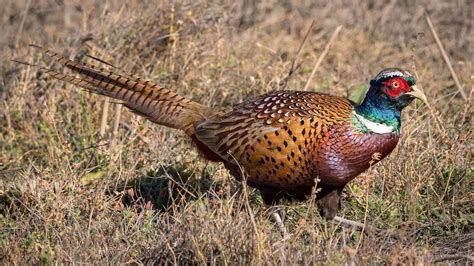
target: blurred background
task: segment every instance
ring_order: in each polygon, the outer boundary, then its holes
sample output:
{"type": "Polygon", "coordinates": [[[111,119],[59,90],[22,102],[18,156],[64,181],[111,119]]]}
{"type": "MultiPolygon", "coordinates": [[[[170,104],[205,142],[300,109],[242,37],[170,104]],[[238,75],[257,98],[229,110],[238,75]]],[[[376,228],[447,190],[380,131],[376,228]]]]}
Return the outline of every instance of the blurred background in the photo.
{"type": "Polygon", "coordinates": [[[0,0],[0,258],[5,263],[103,262],[122,263],[183,262],[208,264],[249,263],[267,264],[334,263],[473,263],[473,207],[472,140],[473,28],[474,2],[469,0],[441,1],[346,1],[294,1],[280,0],[258,1],[122,1],[62,0],[14,1],[0,0]],[[345,190],[341,216],[380,228],[382,233],[369,234],[323,221],[309,202],[284,203],[282,207],[287,213],[286,224],[293,236],[283,240],[273,225],[258,193],[234,180],[221,165],[204,162],[181,133],[155,125],[101,98],[52,79],[37,69],[10,61],[18,60],[59,69],[29,44],[35,44],[54,49],[72,59],[100,63],[86,58],[87,54],[103,59],[125,73],[133,73],[201,103],[225,108],[274,89],[302,89],[308,82],[309,90],[328,93],[357,100],[361,99],[370,79],[385,67],[400,67],[412,71],[428,97],[429,105],[415,103],[405,111],[403,135],[398,147],[388,158],[353,181],[345,190]],[[448,64],[431,33],[435,29],[448,58],[448,64]],[[308,81],[317,61],[324,54],[312,80],[308,81]],[[426,13],[431,18],[432,28],[428,26],[426,13]],[[293,64],[298,66],[289,77],[293,64]]]}

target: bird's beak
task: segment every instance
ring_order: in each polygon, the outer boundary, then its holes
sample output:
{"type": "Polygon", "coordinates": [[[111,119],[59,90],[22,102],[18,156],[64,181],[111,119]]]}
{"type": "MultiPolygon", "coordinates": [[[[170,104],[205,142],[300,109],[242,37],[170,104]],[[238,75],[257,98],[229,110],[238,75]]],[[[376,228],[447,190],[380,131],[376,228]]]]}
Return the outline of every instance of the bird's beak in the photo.
{"type": "Polygon", "coordinates": [[[409,88],[411,88],[411,91],[407,93],[405,93],[415,98],[419,99],[425,103],[426,104],[428,103],[425,94],[415,85],[413,85],[409,88]]]}

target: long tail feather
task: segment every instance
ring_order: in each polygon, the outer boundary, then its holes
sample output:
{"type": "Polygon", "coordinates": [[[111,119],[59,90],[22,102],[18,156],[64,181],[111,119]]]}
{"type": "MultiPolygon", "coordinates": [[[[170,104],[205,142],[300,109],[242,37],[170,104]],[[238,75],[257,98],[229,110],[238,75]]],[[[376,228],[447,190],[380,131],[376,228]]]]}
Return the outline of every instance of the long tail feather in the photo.
{"type": "Polygon", "coordinates": [[[212,109],[178,95],[171,91],[163,88],[156,84],[149,81],[145,81],[135,76],[124,75],[85,63],[79,63],[68,59],[49,49],[44,49],[33,44],[32,46],[41,50],[55,61],[81,76],[77,77],[73,74],[63,74],[44,67],[40,67],[44,72],[55,78],[78,86],[90,92],[107,96],[119,100],[128,108],[137,113],[146,117],[156,123],[170,127],[184,130],[191,137],[194,133],[194,124],[213,114],[212,109]]]}

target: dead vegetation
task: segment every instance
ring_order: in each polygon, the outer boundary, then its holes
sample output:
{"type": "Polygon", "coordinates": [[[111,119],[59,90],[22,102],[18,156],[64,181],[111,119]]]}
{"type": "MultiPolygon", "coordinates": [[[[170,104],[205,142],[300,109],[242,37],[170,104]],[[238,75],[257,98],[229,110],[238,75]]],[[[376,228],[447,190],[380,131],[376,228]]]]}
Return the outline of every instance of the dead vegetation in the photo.
{"type": "Polygon", "coordinates": [[[0,64],[0,257],[4,263],[104,262],[121,263],[183,262],[218,264],[382,263],[423,264],[441,262],[473,263],[474,209],[472,162],[473,22],[474,5],[469,1],[339,1],[241,1],[206,2],[128,1],[16,1],[2,0],[0,64]],[[331,36],[339,25],[343,27],[309,84],[310,90],[357,98],[370,79],[383,68],[395,66],[416,70],[432,109],[417,103],[404,112],[403,139],[391,156],[359,177],[345,190],[342,216],[380,228],[382,232],[366,234],[323,221],[309,202],[285,204],[286,224],[292,236],[286,239],[281,238],[256,192],[235,181],[220,165],[203,162],[181,133],[155,125],[126,111],[122,110],[115,147],[109,147],[115,110],[110,108],[104,137],[99,136],[103,99],[51,79],[36,69],[13,63],[12,58],[49,66],[50,60],[27,46],[32,43],[50,47],[73,58],[91,61],[84,54],[100,57],[118,68],[158,83],[202,103],[222,108],[279,87],[289,70],[312,19],[315,23],[297,61],[302,63],[286,84],[287,89],[302,89],[331,36]],[[467,98],[463,98],[424,19],[427,10],[467,98]]]}

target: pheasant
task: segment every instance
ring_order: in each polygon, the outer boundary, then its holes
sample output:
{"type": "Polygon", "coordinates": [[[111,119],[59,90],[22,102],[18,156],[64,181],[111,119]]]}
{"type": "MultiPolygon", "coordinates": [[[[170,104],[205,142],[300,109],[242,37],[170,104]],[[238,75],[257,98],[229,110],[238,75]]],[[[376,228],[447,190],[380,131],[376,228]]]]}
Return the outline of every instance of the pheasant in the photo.
{"type": "Polygon", "coordinates": [[[281,198],[304,200],[317,187],[316,200],[322,217],[333,220],[340,208],[340,196],[345,185],[373,164],[390,154],[396,146],[401,134],[401,111],[416,98],[425,99],[425,95],[416,86],[414,77],[407,71],[396,68],[384,69],[370,81],[370,87],[362,103],[358,105],[345,98],[316,92],[298,91],[274,91],[236,105],[231,112],[224,113],[190,100],[160,86],[132,75],[119,74],[84,63],[72,61],[50,50],[42,50],[50,57],[78,75],[60,73],[41,66],[44,72],[55,78],[78,86],[88,91],[118,100],[134,112],[145,117],[155,123],[184,131],[190,138],[205,159],[223,164],[235,178],[259,190],[265,203],[269,205],[277,204],[281,198]]]}

